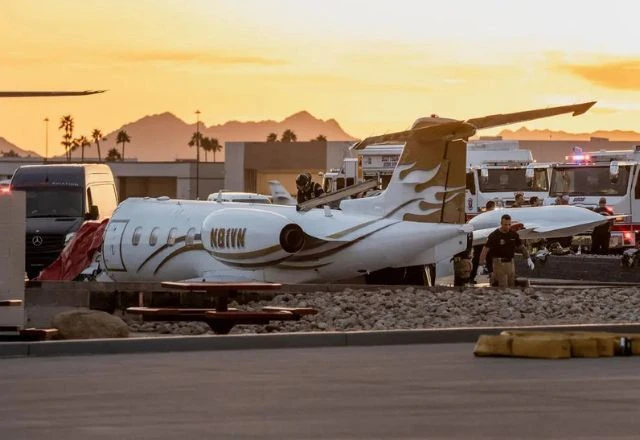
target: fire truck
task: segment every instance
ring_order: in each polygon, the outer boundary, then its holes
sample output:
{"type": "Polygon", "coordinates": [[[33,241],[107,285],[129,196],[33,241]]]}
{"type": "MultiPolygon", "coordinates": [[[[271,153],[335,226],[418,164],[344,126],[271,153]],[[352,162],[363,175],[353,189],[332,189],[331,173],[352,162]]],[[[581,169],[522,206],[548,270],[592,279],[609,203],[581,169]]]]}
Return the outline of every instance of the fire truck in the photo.
{"type": "Polygon", "coordinates": [[[637,246],[640,232],[640,146],[636,146],[634,150],[603,150],[585,153],[580,147],[574,147],[571,155],[566,156],[566,163],[554,164],[551,168],[551,179],[549,197],[544,201],[544,205],[553,205],[558,196],[569,196],[569,204],[592,209],[598,206],[600,198],[605,197],[608,205],[617,216],[613,225],[610,243],[611,249],[622,249],[637,246]]]}
{"type": "Polygon", "coordinates": [[[468,142],[467,156],[466,204],[465,209],[467,220],[484,211],[487,202],[493,199],[499,207],[509,207],[513,205],[516,194],[522,193],[526,203],[534,195],[541,201],[548,197],[549,187],[549,164],[535,162],[530,150],[519,149],[517,141],[508,141],[496,140],[486,141],[481,139],[468,142]]]}

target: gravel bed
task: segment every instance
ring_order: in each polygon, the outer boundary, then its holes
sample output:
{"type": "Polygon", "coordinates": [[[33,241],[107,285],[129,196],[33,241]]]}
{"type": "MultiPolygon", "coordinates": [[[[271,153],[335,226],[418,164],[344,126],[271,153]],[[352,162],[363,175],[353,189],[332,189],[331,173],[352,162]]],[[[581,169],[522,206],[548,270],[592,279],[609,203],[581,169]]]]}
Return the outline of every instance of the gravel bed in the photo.
{"type": "MultiPolygon", "coordinates": [[[[231,334],[248,333],[412,329],[456,327],[606,323],[640,322],[640,288],[635,288],[544,289],[536,288],[498,290],[487,288],[470,288],[463,291],[455,290],[433,291],[427,289],[410,287],[401,289],[368,290],[364,289],[346,289],[341,292],[285,293],[276,296],[273,300],[254,302],[241,305],[230,303],[230,307],[236,307],[242,310],[261,310],[262,306],[312,307],[318,310],[318,314],[304,317],[299,321],[273,321],[268,325],[237,325],[231,330],[231,334]]],[[[135,317],[129,317],[125,319],[132,332],[183,335],[214,334],[205,322],[142,322],[135,317]]]]}

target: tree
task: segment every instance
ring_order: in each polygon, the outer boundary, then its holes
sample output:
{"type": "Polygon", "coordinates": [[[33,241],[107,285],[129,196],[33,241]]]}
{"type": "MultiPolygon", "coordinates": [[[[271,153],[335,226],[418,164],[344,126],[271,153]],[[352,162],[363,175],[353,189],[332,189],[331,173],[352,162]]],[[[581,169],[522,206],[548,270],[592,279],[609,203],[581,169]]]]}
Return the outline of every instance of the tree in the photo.
{"type": "MultiPolygon", "coordinates": [[[[189,147],[198,146],[204,149],[204,143],[206,138],[203,138],[203,137],[202,133],[198,132],[194,132],[192,135],[191,139],[188,143],[189,147]]],[[[197,151],[196,155],[199,157],[197,151]]],[[[205,162],[206,160],[206,154],[205,156],[205,162]]]]}
{"type": "Polygon", "coordinates": [[[64,129],[63,139],[61,143],[65,149],[65,154],[68,162],[70,162],[71,158],[72,144],[74,123],[73,119],[71,115],[66,115],[61,118],[60,122],[59,129],[64,129]]]}
{"type": "Polygon", "coordinates": [[[326,142],[327,140],[326,136],[321,134],[320,134],[314,139],[312,140],[317,141],[321,141],[326,142]]]}
{"type": "Polygon", "coordinates": [[[297,141],[297,136],[292,130],[288,129],[282,133],[281,140],[281,142],[293,142],[297,141]]]}
{"type": "Polygon", "coordinates": [[[216,152],[218,152],[222,150],[222,146],[219,142],[217,138],[210,138],[206,137],[203,139],[204,145],[203,143],[203,148],[205,151],[205,161],[206,159],[206,153],[209,152],[213,152],[213,162],[216,162],[216,152]]]}
{"type": "Polygon", "coordinates": [[[116,148],[113,148],[109,150],[107,155],[105,159],[106,162],[121,161],[122,157],[120,153],[116,148]]]}
{"type": "Polygon", "coordinates": [[[94,129],[91,136],[93,140],[97,147],[98,157],[98,161],[101,162],[101,158],[100,141],[104,141],[108,140],[103,135],[99,129],[94,129]]]}
{"type": "Polygon", "coordinates": [[[12,149],[7,152],[2,152],[2,157],[11,158],[22,157],[12,149]]]}
{"type": "Polygon", "coordinates": [[[78,138],[74,139],[72,142],[72,150],[74,151],[78,149],[79,147],[81,150],[81,162],[84,162],[84,152],[85,148],[90,146],[91,144],[87,137],[83,135],[78,138]]]}
{"type": "Polygon", "coordinates": [[[122,144],[122,151],[121,155],[120,160],[123,161],[125,157],[125,144],[131,142],[131,138],[125,130],[120,130],[117,135],[116,144],[122,144]]]}
{"type": "Polygon", "coordinates": [[[267,136],[266,141],[267,142],[277,142],[277,134],[275,133],[271,133],[267,136]]]}

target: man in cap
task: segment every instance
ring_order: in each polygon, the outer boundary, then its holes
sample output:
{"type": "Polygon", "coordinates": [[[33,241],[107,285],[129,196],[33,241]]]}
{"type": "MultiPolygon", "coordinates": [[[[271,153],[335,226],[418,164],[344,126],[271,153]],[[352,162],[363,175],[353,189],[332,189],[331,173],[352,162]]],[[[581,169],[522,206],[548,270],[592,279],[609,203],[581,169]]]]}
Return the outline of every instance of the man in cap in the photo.
{"type": "Polygon", "coordinates": [[[296,179],[297,195],[297,202],[301,203],[311,199],[319,197],[325,193],[321,185],[313,182],[309,173],[303,173],[298,175],[296,179]]]}
{"type": "MultiPolygon", "coordinates": [[[[608,254],[609,248],[609,243],[611,234],[612,222],[609,221],[601,225],[596,226],[593,230],[591,236],[592,243],[591,246],[591,252],[594,254],[608,254]]],[[[607,206],[607,202],[605,196],[599,199],[599,205],[593,211],[599,213],[602,215],[607,216],[611,216],[614,214],[612,209],[607,206]]]]}
{"type": "Polygon", "coordinates": [[[516,250],[520,251],[527,260],[528,267],[533,270],[535,266],[526,248],[523,244],[517,232],[511,231],[511,218],[507,213],[501,217],[500,227],[490,234],[480,256],[480,264],[485,265],[487,253],[490,252],[493,258],[493,272],[491,280],[491,285],[497,285],[497,287],[515,287],[515,268],[513,259],[516,250]]]}

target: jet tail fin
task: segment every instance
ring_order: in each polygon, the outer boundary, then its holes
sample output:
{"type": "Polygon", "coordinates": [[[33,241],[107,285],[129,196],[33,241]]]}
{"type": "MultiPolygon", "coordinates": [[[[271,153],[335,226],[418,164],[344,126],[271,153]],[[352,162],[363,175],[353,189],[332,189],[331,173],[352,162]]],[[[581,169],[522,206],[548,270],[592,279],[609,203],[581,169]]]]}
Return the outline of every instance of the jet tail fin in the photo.
{"type": "Polygon", "coordinates": [[[341,203],[341,208],[346,211],[401,219],[407,221],[438,223],[465,223],[465,211],[464,196],[466,184],[466,140],[475,134],[477,129],[492,127],[568,113],[576,115],[583,114],[596,103],[589,102],[580,104],[532,110],[514,113],[492,115],[461,121],[435,117],[419,119],[410,130],[368,138],[354,145],[352,149],[362,149],[372,144],[391,143],[404,143],[405,146],[386,190],[378,196],[362,199],[346,200],[341,203]]]}

